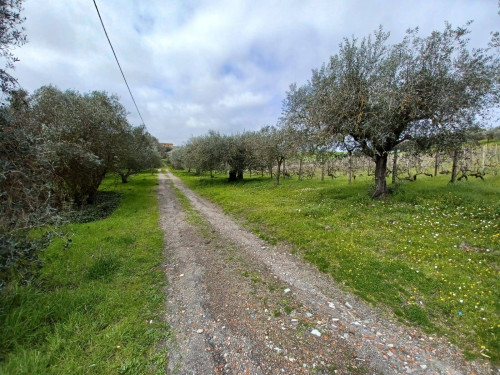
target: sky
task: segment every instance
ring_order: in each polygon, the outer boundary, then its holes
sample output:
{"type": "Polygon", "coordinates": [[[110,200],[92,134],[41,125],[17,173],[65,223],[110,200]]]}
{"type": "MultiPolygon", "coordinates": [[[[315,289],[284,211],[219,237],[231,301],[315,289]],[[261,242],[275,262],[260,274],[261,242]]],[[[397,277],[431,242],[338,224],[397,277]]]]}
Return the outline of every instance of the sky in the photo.
{"type": "MultiPolygon", "coordinates": [[[[226,134],[259,129],[264,125],[275,125],[281,113],[281,104],[291,83],[305,84],[311,75],[311,70],[319,67],[338,51],[338,46],[344,38],[353,36],[361,38],[370,34],[380,26],[391,33],[391,42],[399,43],[408,28],[419,27],[422,37],[434,30],[443,30],[446,21],[455,26],[462,26],[471,19],[470,47],[486,47],[490,38],[490,32],[500,30],[499,0],[350,0],[141,0],[96,0],[107,31],[148,130],[161,141],[181,145],[191,137],[206,134],[210,129],[226,134]]],[[[20,59],[13,73],[21,87],[31,92],[44,85],[52,84],[62,90],[71,89],[86,92],[101,90],[117,95],[129,113],[128,118],[131,124],[140,125],[141,121],[128,92],[103,31],[92,0],[25,0],[23,14],[28,43],[13,52],[20,59]]]]}

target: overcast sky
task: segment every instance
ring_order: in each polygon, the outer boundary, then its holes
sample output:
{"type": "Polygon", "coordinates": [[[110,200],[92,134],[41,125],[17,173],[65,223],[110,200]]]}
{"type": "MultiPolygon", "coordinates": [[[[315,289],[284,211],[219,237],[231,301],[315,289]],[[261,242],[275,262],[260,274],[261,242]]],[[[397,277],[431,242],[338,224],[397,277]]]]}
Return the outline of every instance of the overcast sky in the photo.
{"type": "MultiPolygon", "coordinates": [[[[184,143],[192,136],[203,134],[212,129],[228,134],[275,124],[281,112],[281,104],[290,83],[304,84],[310,77],[311,69],[318,67],[337,51],[343,37],[368,35],[381,25],[390,32],[392,42],[399,42],[408,28],[419,26],[423,36],[436,29],[443,30],[445,20],[456,26],[462,26],[469,20],[475,20],[471,27],[471,47],[485,47],[490,39],[490,32],[500,29],[497,0],[467,0],[461,1],[441,0],[397,1],[283,0],[212,0],[202,1],[180,0],[97,0],[102,17],[148,130],[162,142],[184,143]]],[[[118,94],[129,113],[129,122],[138,126],[141,122],[126,88],[102,29],[92,0],[25,0],[25,27],[29,42],[14,52],[19,59],[14,74],[21,86],[31,92],[44,85],[52,84],[63,90],[74,89],[84,92],[100,90],[118,94]]]]}

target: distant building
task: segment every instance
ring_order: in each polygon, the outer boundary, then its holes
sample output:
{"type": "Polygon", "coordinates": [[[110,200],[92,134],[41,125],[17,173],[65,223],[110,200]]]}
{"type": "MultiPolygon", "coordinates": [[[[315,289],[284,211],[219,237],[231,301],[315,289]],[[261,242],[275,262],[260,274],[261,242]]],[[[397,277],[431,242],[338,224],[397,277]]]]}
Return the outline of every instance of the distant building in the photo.
{"type": "Polygon", "coordinates": [[[172,148],[173,150],[174,146],[173,143],[164,143],[160,142],[160,145],[165,147],[172,148]]]}

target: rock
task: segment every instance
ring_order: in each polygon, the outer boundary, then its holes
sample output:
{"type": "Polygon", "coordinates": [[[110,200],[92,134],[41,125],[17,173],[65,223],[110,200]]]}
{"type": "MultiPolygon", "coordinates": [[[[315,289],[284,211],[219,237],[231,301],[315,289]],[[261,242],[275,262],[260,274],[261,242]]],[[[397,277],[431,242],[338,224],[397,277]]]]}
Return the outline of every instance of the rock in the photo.
{"type": "Polygon", "coordinates": [[[285,294],[290,292],[291,290],[289,288],[285,288],[287,289],[284,289],[284,292],[285,294]]]}
{"type": "Polygon", "coordinates": [[[202,329],[198,329],[196,332],[199,334],[203,333],[205,331],[202,329]]]}
{"type": "Polygon", "coordinates": [[[311,332],[311,334],[316,335],[314,336],[320,337],[321,335],[321,331],[320,333],[317,329],[313,329],[311,332]]]}
{"type": "Polygon", "coordinates": [[[349,302],[345,302],[345,306],[349,308],[350,309],[352,309],[353,308],[351,304],[349,302]]]}

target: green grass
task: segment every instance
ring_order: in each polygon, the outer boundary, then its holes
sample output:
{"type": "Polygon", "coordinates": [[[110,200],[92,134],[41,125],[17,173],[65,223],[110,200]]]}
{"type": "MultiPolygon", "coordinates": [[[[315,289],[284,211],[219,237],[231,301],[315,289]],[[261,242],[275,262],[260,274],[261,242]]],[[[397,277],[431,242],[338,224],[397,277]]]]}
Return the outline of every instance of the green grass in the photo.
{"type": "Polygon", "coordinates": [[[486,140],[488,139],[483,139],[479,141],[479,144],[482,146],[487,144],[489,146],[500,145],[500,139],[494,139],[486,140]]]}
{"type": "Polygon", "coordinates": [[[29,285],[12,284],[5,288],[0,295],[0,374],[165,374],[166,350],[159,347],[168,334],[168,327],[162,319],[164,276],[161,268],[163,244],[162,233],[158,226],[159,215],[156,195],[157,177],[148,173],[134,176],[128,184],[118,184],[111,178],[105,180],[103,189],[119,192],[124,196],[118,208],[108,218],[83,224],[70,224],[60,229],[66,236],[54,239],[48,248],[40,254],[43,267],[29,285]]]}
{"type": "Polygon", "coordinates": [[[330,180],[284,180],[277,188],[269,178],[254,178],[238,183],[227,183],[227,177],[220,175],[212,179],[206,176],[197,177],[182,171],[175,171],[191,188],[222,206],[225,211],[243,219],[252,230],[264,239],[274,243],[285,240],[323,272],[329,273],[348,289],[374,304],[381,304],[389,307],[404,323],[422,326],[426,331],[444,335],[467,350],[469,356],[476,357],[485,354],[495,362],[500,360],[500,297],[499,272],[500,239],[500,176],[487,176],[485,181],[473,179],[452,184],[447,183],[449,177],[424,178],[400,185],[390,199],[372,201],[369,196],[371,180],[358,179],[349,186],[345,178],[330,180]]]}

